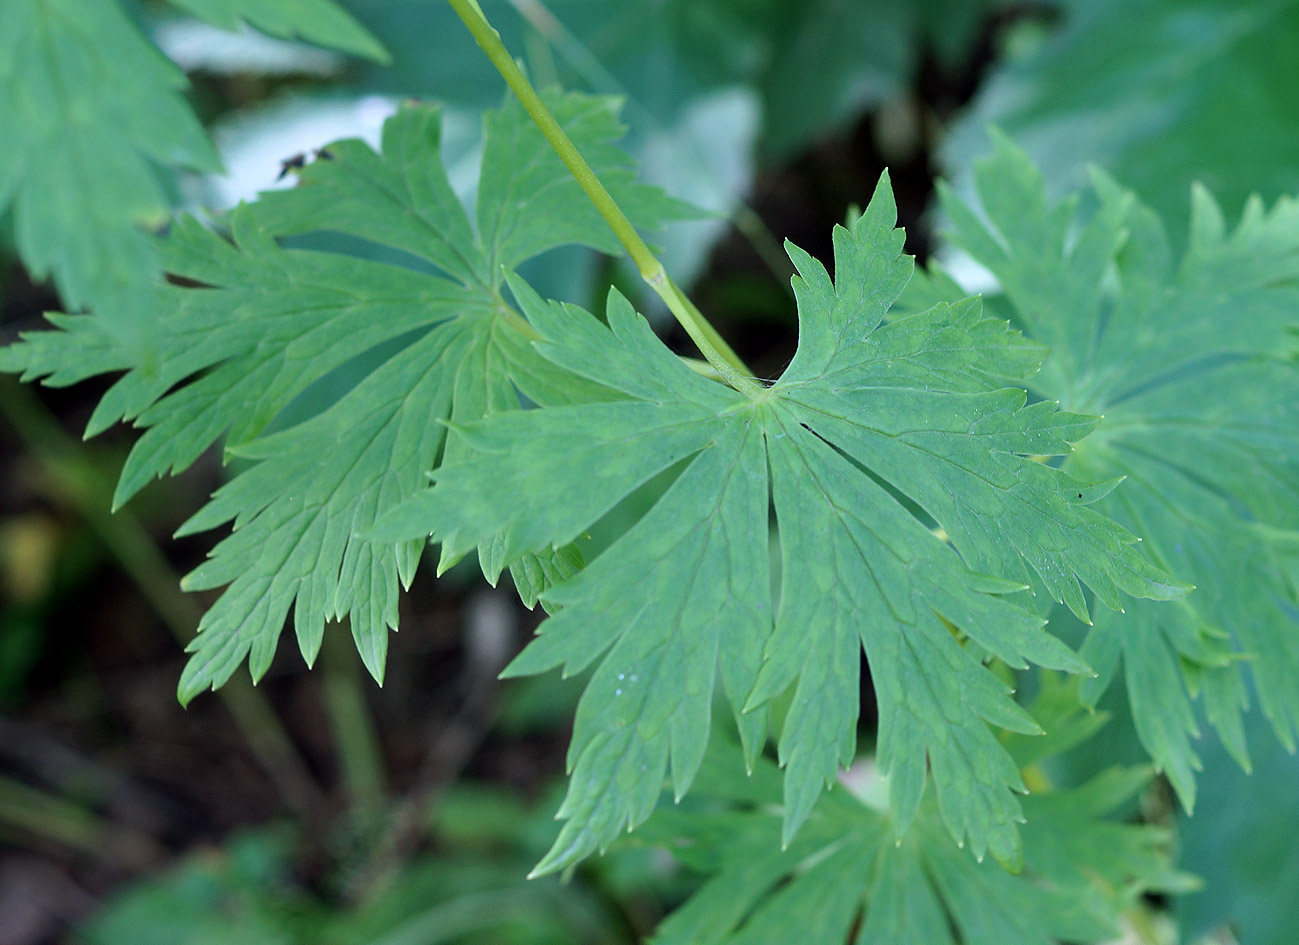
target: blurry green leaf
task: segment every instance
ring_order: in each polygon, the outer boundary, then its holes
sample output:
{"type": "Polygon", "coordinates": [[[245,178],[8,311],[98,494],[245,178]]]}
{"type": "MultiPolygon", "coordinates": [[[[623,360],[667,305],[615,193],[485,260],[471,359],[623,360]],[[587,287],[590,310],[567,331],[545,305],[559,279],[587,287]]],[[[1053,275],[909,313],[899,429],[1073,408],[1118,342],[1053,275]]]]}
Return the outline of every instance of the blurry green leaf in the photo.
{"type": "MultiPolygon", "coordinates": [[[[497,71],[471,40],[463,24],[444,0],[346,0],[346,8],[391,55],[391,66],[367,65],[362,70],[357,84],[367,90],[395,96],[422,95],[450,105],[485,109],[499,104],[504,86],[497,71]]],[[[521,55],[524,45],[516,16],[504,0],[482,0],[482,5],[495,27],[499,28],[507,47],[521,55]]]]}
{"type": "Polygon", "coordinates": [[[25,694],[31,674],[37,665],[48,637],[45,621],[32,614],[28,609],[10,606],[0,606],[0,707],[8,709],[21,702],[20,697],[25,694]]]}
{"type": "Polygon", "coordinates": [[[436,857],[421,857],[403,865],[377,895],[356,906],[328,902],[295,881],[290,838],[279,830],[239,833],[220,847],[190,856],[177,868],[129,886],[76,931],[80,945],[452,945],[612,945],[621,941],[619,922],[599,895],[584,882],[565,884],[554,878],[534,883],[525,880],[526,863],[520,850],[508,846],[495,852],[461,852],[456,838],[443,837],[444,852],[436,857]]]}
{"type": "MultiPolygon", "coordinates": [[[[535,73],[550,69],[563,84],[624,96],[660,128],[672,128],[700,100],[738,86],[755,90],[763,103],[763,148],[787,156],[866,110],[896,96],[914,78],[924,47],[933,46],[944,60],[955,60],[970,47],[995,0],[927,0],[899,5],[888,0],[620,0],[614,4],[580,0],[483,0],[482,6],[512,51],[521,56],[536,48],[527,39],[539,37],[550,48],[547,56],[532,63],[535,73]]],[[[427,93],[465,103],[482,103],[485,89],[499,88],[499,80],[475,50],[448,40],[435,57],[425,56],[424,36],[454,36],[463,28],[441,3],[412,4],[403,0],[351,0],[349,8],[395,52],[396,71],[371,74],[372,87],[394,94],[427,93]]],[[[641,134],[653,132],[634,117],[633,124],[641,134]]]]}
{"type": "Polygon", "coordinates": [[[1254,715],[1246,724],[1254,743],[1252,775],[1242,772],[1219,741],[1204,748],[1204,769],[1199,778],[1202,810],[1195,816],[1179,817],[1180,865],[1204,878],[1204,891],[1176,899],[1175,910],[1186,941],[1194,941],[1226,925],[1242,945],[1291,945],[1296,937],[1294,892],[1299,886],[1299,791],[1299,760],[1269,737],[1261,719],[1254,715]]]}
{"type": "Polygon", "coordinates": [[[1085,708],[1079,697],[1080,678],[1043,670],[1036,673],[1038,690],[1029,709],[1042,730],[1042,734],[1005,733],[1003,743],[1017,765],[1022,769],[1055,757],[1081,744],[1092,744],[1091,740],[1108,724],[1110,714],[1085,708]]]}
{"type": "MultiPolygon", "coordinates": [[[[7,0],[0,8],[0,148],[0,213],[12,205],[16,245],[25,265],[37,280],[52,275],[66,308],[94,308],[126,349],[150,351],[156,286],[161,274],[157,253],[144,229],[160,226],[168,216],[176,168],[219,171],[219,159],[181,95],[187,80],[142,34],[116,0],[7,0]]],[[[274,32],[302,31],[318,41],[380,57],[383,50],[329,0],[178,0],[184,7],[232,27],[239,14],[274,32]]]]}
{"type": "Polygon", "coordinates": [[[1207,186],[1232,216],[1239,212],[1249,194],[1260,193],[1267,201],[1299,190],[1299,83],[1289,79],[1299,55],[1299,4],[1286,0],[1070,0],[1064,4],[1061,30],[1038,48],[997,68],[944,146],[944,164],[964,191],[972,158],[986,149],[985,126],[995,123],[1024,147],[1044,173],[1053,197],[1086,183],[1085,166],[1094,162],[1133,188],[1180,233],[1187,218],[1187,196],[1195,180],[1207,186]]]}
{"type": "Polygon", "coordinates": [[[241,834],[229,841],[226,848],[194,855],[174,871],[127,888],[78,930],[78,940],[89,945],[291,945],[315,940],[323,917],[317,905],[290,884],[289,852],[282,835],[275,831],[241,834]]]}
{"type": "Polygon", "coordinates": [[[488,858],[451,854],[436,858],[423,858],[406,865],[377,898],[351,913],[338,916],[319,940],[303,941],[303,945],[485,945],[591,945],[618,942],[617,925],[604,903],[583,883],[562,884],[555,878],[533,883],[524,879],[525,862],[513,857],[488,858]]]}
{"type": "MultiPolygon", "coordinates": [[[[225,30],[189,16],[166,14],[151,24],[150,32],[161,50],[188,74],[200,72],[208,76],[243,77],[292,77],[300,81],[307,77],[323,80],[338,76],[349,63],[344,55],[297,41],[282,39],[267,35],[242,24],[231,30],[225,30]]],[[[281,151],[276,157],[281,159],[286,152],[281,151]]],[[[228,163],[223,152],[223,163],[228,163]]]]}
{"type": "Polygon", "coordinates": [[[1167,832],[1156,828],[1126,825],[1106,818],[1148,781],[1148,771],[1112,769],[1080,789],[1031,795],[1024,799],[1024,873],[1018,877],[955,846],[930,795],[922,803],[913,829],[898,840],[887,815],[842,788],[822,797],[797,840],[780,850],[779,774],[764,760],[749,784],[731,785],[729,773],[715,778],[715,759],[701,773],[695,801],[710,806],[696,811],[663,807],[642,830],[641,838],[668,844],[689,866],[712,875],[684,906],[664,921],[653,940],[656,945],[760,945],[779,942],[840,943],[852,940],[861,945],[1042,945],[1063,941],[1089,943],[1113,940],[1119,933],[1119,917],[1143,892],[1182,887],[1184,879],[1170,869],[1167,832]],[[719,799],[731,805],[718,811],[719,799]]]}
{"type": "Polygon", "coordinates": [[[446,792],[444,796],[436,800],[432,813],[431,825],[441,839],[460,848],[516,844],[519,840],[530,814],[521,799],[500,786],[463,780],[446,792]]]}
{"type": "Polygon", "coordinates": [[[910,76],[919,55],[918,44],[910,33],[914,11],[906,4],[885,0],[798,0],[781,4],[781,13],[773,22],[770,65],[758,81],[766,104],[764,143],[776,154],[791,154],[815,136],[840,125],[872,106],[896,97],[910,76]]]}
{"type": "Polygon", "coordinates": [[[167,0],[172,4],[211,24],[227,29],[235,29],[242,21],[267,34],[285,38],[298,37],[325,46],[383,62],[389,58],[382,45],[334,0],[167,0]]]}
{"type": "Polygon", "coordinates": [[[150,333],[154,283],[160,274],[156,251],[141,227],[161,225],[169,207],[167,192],[176,166],[215,172],[219,166],[215,152],[179,93],[187,86],[185,76],[150,44],[114,0],[9,0],[0,6],[0,130],[0,211],[12,205],[17,250],[35,279],[52,276],[68,308],[94,307],[126,347],[141,347],[150,333]]]}
{"type": "Polygon", "coordinates": [[[732,88],[695,98],[683,108],[678,120],[671,125],[642,130],[642,143],[638,150],[645,178],[668,188],[675,194],[717,214],[716,218],[675,224],[664,234],[658,258],[680,284],[689,284],[708,267],[710,248],[730,226],[729,220],[752,187],[756,170],[754,154],[761,116],[759,100],[752,89],[732,88]]]}

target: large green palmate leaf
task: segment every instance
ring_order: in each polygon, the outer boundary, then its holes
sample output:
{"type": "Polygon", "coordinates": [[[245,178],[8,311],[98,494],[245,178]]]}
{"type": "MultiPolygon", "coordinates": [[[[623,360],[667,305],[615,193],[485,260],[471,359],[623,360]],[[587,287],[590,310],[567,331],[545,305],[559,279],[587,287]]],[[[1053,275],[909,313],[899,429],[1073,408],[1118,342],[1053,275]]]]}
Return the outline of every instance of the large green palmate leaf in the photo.
{"type": "Polygon", "coordinates": [[[1056,197],[1087,184],[1087,164],[1096,162],[1133,189],[1180,234],[1186,222],[1186,196],[1193,182],[1201,182],[1234,216],[1253,192],[1271,200],[1299,190],[1299,169],[1292,157],[1299,148],[1299,84],[1285,79],[1299,54],[1299,4],[1291,0],[1064,0],[1058,32],[1035,49],[997,66],[943,146],[944,166],[964,192],[972,160],[987,149],[986,129],[991,122],[1006,131],[1029,152],[1056,197]]]}
{"type": "Polygon", "coordinates": [[[797,840],[780,850],[780,775],[768,761],[760,761],[751,778],[736,777],[737,761],[724,751],[713,750],[696,787],[700,810],[661,807],[644,827],[639,840],[668,847],[685,866],[708,877],[696,893],[657,929],[653,945],[764,945],[775,942],[842,943],[861,945],[1053,945],[1058,942],[1091,943],[1119,940],[1121,917],[1144,892],[1182,891],[1192,884],[1190,878],[1171,869],[1167,830],[1121,823],[1112,815],[1150,780],[1150,770],[1111,768],[1077,789],[1037,792],[1024,799],[1024,873],[1016,876],[953,845],[930,793],[923,798],[914,827],[898,841],[887,808],[887,787],[866,762],[848,774],[852,789],[838,788],[821,797],[797,840]]]}
{"type": "Polygon", "coordinates": [[[1202,188],[1194,192],[1189,247],[1177,263],[1158,217],[1105,175],[1093,172],[1093,214],[1075,227],[1076,200],[1048,203],[1041,176],[1023,153],[1001,138],[996,153],[974,165],[981,215],[946,190],[942,204],[953,223],[950,238],[996,275],[1014,320],[1031,336],[1053,347],[1044,370],[1029,381],[1032,391],[1072,409],[1105,414],[1099,429],[1068,457],[1064,469],[1079,478],[1127,479],[1099,508],[1144,538],[1152,559],[1198,588],[1182,602],[1162,608],[1137,600],[1125,615],[1101,612],[1081,651],[1099,674],[1085,689],[1097,699],[1122,661],[1138,735],[1151,756],[1165,769],[1188,809],[1194,800],[1196,714],[1190,696],[1202,692],[1205,711],[1235,757],[1247,764],[1241,717],[1246,698],[1243,673],[1253,674],[1262,710],[1284,743],[1293,746],[1299,719],[1299,587],[1292,554],[1299,537],[1299,366],[1294,357],[1299,305],[1299,202],[1285,198],[1270,211],[1252,199],[1235,231],[1228,231],[1218,206],[1202,188]]]}
{"type": "MultiPolygon", "coordinates": [[[[219,171],[219,158],[181,94],[187,84],[184,75],[145,38],[116,0],[8,0],[0,6],[0,175],[0,212],[12,208],[17,251],[36,279],[52,275],[65,305],[71,309],[91,307],[104,316],[126,346],[147,347],[160,267],[154,244],[141,227],[157,227],[166,220],[176,168],[219,171]]],[[[282,35],[297,32],[323,43],[379,59],[384,54],[377,42],[330,0],[266,0],[256,3],[227,0],[189,0],[180,5],[223,26],[234,26],[237,14],[246,16],[262,29],[282,35]]]]}
{"type": "MultiPolygon", "coordinates": [[[[488,116],[475,226],[452,189],[439,157],[440,111],[432,106],[407,105],[385,124],[381,155],[355,139],[331,144],[321,159],[302,170],[300,183],[233,212],[233,244],[188,219],[177,224],[163,245],[166,269],[200,288],[164,287],[156,368],[140,367],[95,318],[54,316],[59,332],[38,332],[0,353],[0,367],[65,385],[103,372],[128,371],[105,395],[90,423],[91,434],[123,418],[145,428],[123,470],[115,502],[122,503],[153,477],[186,467],[222,436],[228,452],[253,461],[182,529],[189,533],[233,521],[234,531],[185,582],[190,589],[229,586],[204,617],[179,689],[182,700],[225,681],[247,655],[254,679],[267,671],[290,607],[303,655],[313,662],[327,621],[346,617],[368,668],[381,680],[389,628],[396,628],[399,585],[410,581],[424,542],[378,542],[363,536],[379,515],[419,490],[444,449],[445,419],[461,423],[520,406],[517,391],[539,404],[615,396],[536,357],[528,343],[537,333],[499,296],[500,269],[572,240],[607,249],[616,245],[589,202],[517,103],[488,116]],[[382,354],[379,365],[336,403],[281,431],[266,433],[269,424],[318,380],[368,351],[382,354]],[[312,231],[343,233],[359,246],[396,248],[407,265],[393,265],[343,253],[285,249],[275,237],[312,231]]],[[[633,180],[628,158],[610,143],[621,133],[612,101],[551,93],[548,105],[638,223],[651,227],[691,209],[633,180]]],[[[514,562],[525,596],[574,566],[565,553],[514,562]]]]}
{"type": "Polygon", "coordinates": [[[980,857],[986,852],[1017,866],[1020,776],[987,724],[1029,732],[1037,728],[981,658],[1085,672],[1087,667],[1020,600],[1030,586],[1086,615],[1079,578],[1112,608],[1123,595],[1176,598],[1186,590],[1135,554],[1132,536],[1086,506],[1113,486],[1093,487],[1028,457],[1065,454],[1095,423],[1045,402],[1026,407],[1024,391],[1001,385],[1034,372],[1044,352],[967,300],[886,324],[881,320],[911,275],[887,179],[882,180],[864,217],[835,234],[835,283],[822,265],[792,246],[801,330],[798,352],[781,380],[752,398],[704,379],[673,358],[620,295],[611,296],[607,327],[577,308],[543,304],[516,280],[510,284],[544,339],[537,349],[556,365],[620,392],[625,400],[506,415],[457,430],[473,452],[437,471],[435,487],[400,507],[380,529],[391,538],[433,533],[451,562],[489,536],[505,533],[504,560],[565,545],[651,476],[680,463],[678,478],[645,517],[582,572],[542,597],[561,609],[506,672],[533,673],[561,665],[570,674],[597,664],[579,706],[570,754],[571,787],[560,814],[569,821],[539,871],[558,869],[597,849],[650,815],[669,767],[677,796],[685,794],[704,754],[716,675],[721,674],[750,764],[763,745],[767,702],[788,690],[793,694],[779,739],[785,780],[784,839],[791,839],[830,778],[853,758],[861,652],[864,646],[880,706],[879,760],[892,779],[895,825],[902,832],[917,813],[929,765],[944,821],[980,857]],[[782,575],[776,589],[769,578],[769,507],[774,505],[782,575]],[[917,506],[951,537],[948,545],[909,511],[917,506]]]}

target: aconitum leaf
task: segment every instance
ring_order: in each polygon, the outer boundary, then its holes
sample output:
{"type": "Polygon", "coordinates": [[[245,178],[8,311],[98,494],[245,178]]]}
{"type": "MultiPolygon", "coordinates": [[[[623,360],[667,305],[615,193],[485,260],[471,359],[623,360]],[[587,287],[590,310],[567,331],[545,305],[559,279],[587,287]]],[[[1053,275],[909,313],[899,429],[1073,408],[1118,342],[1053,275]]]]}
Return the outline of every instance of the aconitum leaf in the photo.
{"type": "Polygon", "coordinates": [[[594,669],[580,704],[569,754],[570,787],[559,815],[569,820],[538,872],[564,868],[647,818],[669,771],[678,798],[687,791],[703,756],[718,677],[734,712],[750,764],[762,746],[767,704],[786,691],[793,693],[778,741],[785,772],[784,840],[789,843],[828,780],[854,757],[861,650],[865,650],[880,706],[879,763],[893,783],[894,829],[903,834],[914,817],[930,770],[943,819],[954,836],[1016,868],[1020,862],[1018,771],[989,725],[1030,733],[1037,727],[983,660],[1087,672],[1087,664],[1053,636],[1023,600],[1033,588],[1087,616],[1080,580],[1112,608],[1126,595],[1159,599],[1179,598],[1187,589],[1138,556],[1132,535],[1086,506],[1102,492],[1033,457],[1065,454],[1096,422],[1002,384],[1032,374],[1045,353],[968,300],[888,322],[883,318],[911,275],[886,177],[862,218],[835,233],[835,281],[821,264],[791,246],[801,331],[798,352],[784,376],[752,398],[697,375],[668,352],[624,299],[611,295],[606,325],[576,307],[544,304],[517,281],[511,283],[542,340],[536,347],[552,363],[623,394],[623,400],[510,414],[455,429],[470,450],[434,473],[435,486],[389,515],[379,530],[390,539],[432,534],[452,561],[491,535],[505,534],[504,560],[566,545],[647,479],[680,463],[679,476],[650,512],[583,571],[542,595],[560,608],[507,673],[594,669]],[[775,540],[781,565],[779,587],[771,586],[768,545],[775,540]]]}

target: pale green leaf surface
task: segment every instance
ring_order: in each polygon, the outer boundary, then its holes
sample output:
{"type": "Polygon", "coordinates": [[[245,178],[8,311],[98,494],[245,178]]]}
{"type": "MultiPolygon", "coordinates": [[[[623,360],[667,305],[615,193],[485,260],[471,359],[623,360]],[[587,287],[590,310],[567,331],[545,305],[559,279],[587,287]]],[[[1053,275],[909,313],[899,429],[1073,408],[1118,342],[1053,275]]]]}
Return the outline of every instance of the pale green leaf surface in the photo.
{"type": "Polygon", "coordinates": [[[216,26],[226,29],[235,29],[242,21],[265,33],[281,37],[299,37],[317,44],[362,56],[384,63],[388,62],[389,57],[382,45],[341,6],[333,0],[167,0],[173,5],[216,26]]]}
{"type": "MultiPolygon", "coordinates": [[[[696,791],[710,806],[697,812],[662,807],[644,828],[645,841],[666,843],[689,867],[711,875],[691,899],[659,926],[654,945],[750,945],[774,942],[834,943],[852,941],[859,945],[1049,945],[1063,941],[1092,943],[1116,939],[1121,914],[1142,891],[1183,889],[1186,879],[1171,870],[1165,830],[1124,824],[1108,817],[1148,781],[1149,772],[1112,769],[1079,789],[1026,797],[1025,873],[1017,877],[954,846],[931,796],[922,803],[913,829],[898,842],[888,815],[841,788],[821,798],[799,837],[781,853],[777,782],[768,762],[759,763],[760,783],[739,794],[711,771],[720,761],[710,758],[696,791]]],[[[736,759],[717,753],[733,766],[736,759]]]]}
{"type": "Polygon", "coordinates": [[[1299,796],[1293,788],[1299,780],[1299,758],[1272,739],[1261,716],[1253,715],[1246,720],[1253,745],[1254,772],[1242,772],[1221,745],[1210,740],[1204,747],[1205,771],[1200,777],[1203,803],[1197,816],[1180,815],[1177,822],[1181,864],[1204,878],[1203,889],[1193,895],[1180,897],[1172,906],[1184,941],[1199,941],[1229,927],[1240,942],[1256,945],[1289,945],[1295,936],[1293,890],[1299,887],[1299,847],[1293,841],[1299,830],[1299,796]]]}
{"type": "MultiPolygon", "coordinates": [[[[188,219],[177,222],[163,244],[166,269],[198,287],[164,286],[159,291],[167,312],[153,365],[140,365],[92,319],[61,317],[61,331],[34,333],[0,354],[0,366],[60,383],[129,368],[106,394],[90,424],[92,434],[123,418],[145,428],[123,471],[116,500],[122,503],[152,478],[185,467],[223,438],[229,453],[251,460],[183,529],[191,533],[233,522],[234,531],[185,582],[190,589],[228,587],[204,617],[180,686],[182,699],[225,681],[246,656],[255,679],[267,670],[290,608],[301,651],[314,661],[326,623],[346,618],[368,668],[381,680],[389,630],[396,627],[399,588],[411,580],[424,542],[376,540],[368,536],[378,517],[418,491],[443,453],[458,458],[463,444],[446,445],[446,428],[519,407],[519,392],[536,404],[607,400],[616,394],[536,357],[530,346],[537,333],[500,296],[492,254],[451,189],[439,155],[440,112],[433,107],[412,104],[386,122],[380,154],[357,141],[337,142],[301,172],[299,186],[234,210],[230,243],[188,219]],[[278,238],[322,229],[402,251],[410,265],[398,266],[356,254],[284,248],[278,238]],[[332,400],[315,389],[330,372],[354,370],[357,356],[406,341],[332,400]],[[274,428],[289,407],[308,412],[293,426],[274,428]]],[[[617,129],[608,100],[553,96],[572,136],[641,208],[634,221],[652,226],[682,205],[629,179],[624,158],[608,142],[617,129]]],[[[478,214],[510,222],[514,260],[550,249],[562,240],[530,223],[531,212],[563,213],[566,200],[588,204],[557,160],[532,164],[527,186],[554,198],[541,207],[515,206],[509,182],[479,187],[478,214]]],[[[535,597],[581,565],[570,553],[546,548],[510,559],[525,597],[535,597]]],[[[493,178],[509,172],[497,151],[538,137],[525,113],[515,108],[489,120],[506,141],[488,144],[483,164],[493,178]]]]}
{"type": "MultiPolygon", "coordinates": [[[[188,87],[185,75],[148,41],[117,0],[10,0],[0,7],[0,124],[6,138],[0,149],[0,212],[12,207],[16,245],[26,267],[38,278],[52,276],[66,308],[90,308],[103,317],[113,336],[136,355],[152,354],[161,267],[156,248],[145,229],[163,225],[169,213],[176,169],[219,172],[219,157],[181,94],[188,87]]],[[[177,0],[177,4],[220,26],[233,27],[239,17],[279,36],[297,32],[314,41],[381,59],[385,53],[375,40],[330,0],[177,0]]]]}
{"type": "MultiPolygon", "coordinates": [[[[440,161],[428,153],[429,126],[440,121],[436,109],[420,109],[406,122],[385,126],[381,158],[359,141],[340,142],[324,149],[330,160],[317,161],[297,189],[266,194],[258,203],[276,233],[336,229],[422,257],[452,277],[494,287],[502,280],[502,267],[513,268],[525,259],[566,243],[579,243],[617,255],[622,247],[517,101],[510,98],[500,110],[485,114],[484,150],[475,211],[476,231],[452,190],[440,161]]],[[[666,221],[699,215],[694,208],[634,179],[629,158],[613,144],[625,130],[617,119],[617,102],[612,98],[567,94],[548,88],[541,96],[631,220],[646,229],[655,229],[666,221]]]]}
{"type": "MultiPolygon", "coordinates": [[[[542,250],[576,242],[619,256],[623,247],[550,146],[526,117],[523,106],[511,95],[500,111],[488,114],[485,120],[483,169],[475,218],[491,272],[513,268],[542,250]]],[[[543,92],[542,99],[571,137],[583,142],[582,154],[628,217],[654,230],[667,220],[699,217],[701,212],[687,203],[666,199],[661,189],[636,182],[633,160],[613,144],[626,131],[618,121],[616,99],[566,95],[553,88],[543,92]]]]}
{"type": "Polygon", "coordinates": [[[1289,355],[1299,314],[1299,203],[1285,198],[1269,211],[1252,199],[1236,229],[1228,228],[1214,200],[1201,188],[1194,194],[1188,250],[1177,263],[1158,217],[1103,174],[1093,173],[1094,212],[1075,226],[1075,199],[1049,204],[1039,172],[1003,137],[994,155],[976,164],[978,212],[947,191],[943,206],[953,223],[951,238],[996,275],[1017,322],[1054,349],[1042,372],[1029,382],[1036,394],[1106,419],[1065,464],[1066,471],[1088,480],[1127,479],[1096,507],[1144,538],[1154,561],[1198,586],[1187,599],[1167,608],[1137,601],[1127,616],[1102,612],[1082,651],[1100,675],[1084,688],[1096,700],[1122,661],[1137,731],[1146,749],[1168,774],[1188,809],[1193,802],[1198,724],[1190,696],[1203,692],[1205,713],[1236,757],[1247,764],[1241,714],[1247,702],[1243,672],[1253,675],[1262,710],[1284,743],[1293,744],[1299,723],[1299,628],[1295,620],[1295,586],[1286,575],[1285,550],[1299,534],[1299,367],[1289,355]]]}
{"type": "Polygon", "coordinates": [[[160,273],[156,251],[142,227],[160,225],[168,212],[166,186],[174,167],[218,171],[217,154],[179,93],[186,87],[185,75],[148,42],[117,3],[109,0],[11,0],[0,6],[0,124],[5,139],[0,149],[0,212],[11,207],[17,251],[35,278],[52,276],[67,308],[94,307],[121,343],[141,351],[152,332],[153,290],[160,273]]]}
{"type": "Polygon", "coordinates": [[[254,679],[268,670],[290,605],[294,605],[294,623],[303,657],[311,664],[319,652],[325,621],[347,615],[364,662],[377,679],[382,679],[388,629],[397,625],[398,581],[409,580],[420,551],[418,544],[393,545],[356,540],[381,511],[415,491],[433,462],[445,431],[429,419],[447,415],[456,374],[432,366],[442,359],[453,361],[464,355],[465,333],[435,330],[388,363],[327,412],[292,429],[257,440],[237,452],[259,462],[216,492],[211,502],[182,528],[182,533],[206,530],[233,518],[234,530],[183,583],[191,591],[230,585],[205,615],[179,686],[182,700],[229,677],[246,656],[254,679]],[[355,439],[350,447],[339,441],[344,433],[355,439]]]}
{"type": "Polygon", "coordinates": [[[753,400],[695,374],[673,358],[620,296],[610,298],[607,327],[574,307],[524,303],[541,336],[538,350],[557,365],[621,392],[625,400],[509,414],[456,430],[473,451],[435,472],[436,487],[396,509],[379,528],[391,540],[432,533],[452,561],[491,535],[506,534],[504,560],[568,543],[653,475],[681,463],[676,483],[637,525],[582,573],[543,596],[562,607],[508,672],[596,668],[581,703],[569,760],[574,776],[561,815],[571,819],[539,870],[559,869],[602,847],[646,816],[668,770],[678,797],[687,791],[707,736],[707,709],[718,670],[752,762],[765,703],[792,687],[794,698],[779,739],[785,778],[784,838],[792,838],[829,778],[853,758],[860,652],[865,648],[881,699],[880,762],[893,776],[896,827],[905,833],[931,768],[944,821],[977,852],[1018,865],[1019,774],[986,725],[1035,732],[1036,726],[980,661],[980,653],[1083,673],[1088,667],[1012,597],[1035,583],[1082,611],[1079,577],[1117,607],[1119,591],[1156,598],[1176,597],[1183,589],[1135,555],[1132,536],[1086,507],[1095,491],[1027,456],[1068,451],[1093,423],[1043,403],[1025,408],[1023,391],[999,390],[991,377],[1031,373],[1041,355],[971,301],[887,323],[881,319],[910,276],[886,179],[855,229],[836,234],[835,283],[820,264],[794,249],[803,338],[787,375],[753,400]],[[771,586],[768,558],[768,474],[777,522],[783,577],[778,593],[771,586]],[[876,476],[918,503],[952,538],[952,547],[935,537],[876,476]],[[951,626],[978,645],[962,647],[951,626]],[[751,649],[765,639],[759,667],[751,649]]]}
{"type": "Polygon", "coordinates": [[[1299,135],[1299,84],[1279,79],[1299,57],[1299,6],[1284,0],[1065,0],[1051,36],[996,65],[962,118],[950,130],[941,152],[945,168],[967,193],[972,160],[986,150],[988,124],[998,125],[1026,148],[1056,197],[1085,184],[1089,163],[1100,164],[1131,187],[1171,225],[1179,243],[1187,218],[1186,196],[1194,181],[1206,185],[1234,216],[1254,192],[1272,200],[1299,190],[1299,169],[1293,159],[1299,135]]]}
{"type": "MultiPolygon", "coordinates": [[[[570,544],[554,549],[553,553],[525,556],[509,567],[516,590],[525,606],[530,609],[534,608],[546,590],[569,579],[585,566],[584,558],[579,549],[570,544]]],[[[552,603],[550,612],[554,611],[556,605],[552,603]]]]}

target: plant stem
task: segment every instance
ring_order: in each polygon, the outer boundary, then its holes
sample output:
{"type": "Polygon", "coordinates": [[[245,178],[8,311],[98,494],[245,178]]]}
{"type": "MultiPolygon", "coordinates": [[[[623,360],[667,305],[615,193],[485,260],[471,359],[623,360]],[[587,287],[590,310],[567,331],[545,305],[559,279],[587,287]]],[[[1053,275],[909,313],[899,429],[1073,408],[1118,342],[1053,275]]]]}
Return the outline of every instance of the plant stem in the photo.
{"type": "MultiPolygon", "coordinates": [[[[569,30],[541,0],[509,0],[511,7],[533,27],[534,33],[549,41],[589,87],[602,93],[615,95],[626,102],[625,110],[636,114],[636,124],[662,132],[664,127],[599,60],[580,39],[569,30]]],[[[737,201],[729,217],[735,228],[749,243],[784,291],[792,298],[793,294],[789,281],[796,273],[782,246],[750,204],[744,201],[737,201]]]]}
{"type": "Polygon", "coordinates": [[[732,220],[737,230],[745,237],[786,294],[792,298],[793,294],[791,280],[797,273],[791,261],[784,251],[780,242],[774,235],[753,207],[747,203],[739,203],[732,216],[732,220]]]}
{"type": "Polygon", "coordinates": [[[32,787],[6,775],[0,774],[0,821],[31,834],[55,841],[78,851],[93,854],[103,843],[107,831],[101,819],[82,806],[32,787]]]}
{"type": "Polygon", "coordinates": [[[498,676],[509,656],[490,641],[517,637],[517,614],[502,591],[495,590],[470,597],[463,609],[466,656],[461,684],[464,695],[458,710],[431,738],[410,788],[392,810],[387,828],[374,846],[368,861],[357,873],[351,889],[356,900],[370,900],[390,883],[403,863],[407,862],[425,837],[430,823],[429,815],[439,795],[456,782],[494,724],[500,683],[498,676]]]}
{"type": "Polygon", "coordinates": [[[323,687],[324,704],[338,754],[339,769],[353,809],[363,813],[381,801],[385,791],[385,777],[377,732],[365,698],[362,663],[344,627],[333,627],[326,630],[321,654],[324,672],[323,687]]]}
{"type": "Polygon", "coordinates": [[[84,806],[66,798],[46,792],[0,773],[0,824],[13,828],[22,834],[46,839],[115,866],[142,870],[157,864],[165,855],[160,845],[148,834],[108,822],[84,806]]]}
{"type": "Polygon", "coordinates": [[[763,390],[750,371],[673,281],[592,169],[583,158],[504,46],[497,31],[490,25],[476,0],[447,0],[465,24],[480,47],[500,73],[568,169],[622,244],[647,284],[656,292],[689,335],[705,358],[732,387],[751,396],[763,390]]]}

